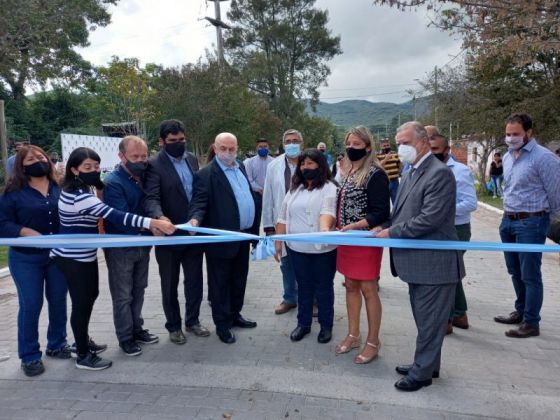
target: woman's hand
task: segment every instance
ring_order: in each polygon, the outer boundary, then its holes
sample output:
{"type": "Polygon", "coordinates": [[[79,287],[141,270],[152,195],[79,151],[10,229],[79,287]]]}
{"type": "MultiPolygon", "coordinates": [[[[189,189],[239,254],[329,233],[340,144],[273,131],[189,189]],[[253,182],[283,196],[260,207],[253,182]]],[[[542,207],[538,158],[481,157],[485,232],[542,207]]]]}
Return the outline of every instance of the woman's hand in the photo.
{"type": "Polygon", "coordinates": [[[280,241],[275,241],[275,249],[276,253],[275,253],[274,257],[277,262],[280,262],[280,260],[282,256],[282,242],[280,241]]]}
{"type": "Polygon", "coordinates": [[[41,236],[41,233],[31,228],[24,227],[20,230],[19,235],[23,237],[30,236],[41,236]]]}
{"type": "Polygon", "coordinates": [[[153,234],[157,236],[170,235],[174,233],[176,229],[174,225],[170,222],[166,220],[160,219],[151,219],[149,228],[153,234]]]}

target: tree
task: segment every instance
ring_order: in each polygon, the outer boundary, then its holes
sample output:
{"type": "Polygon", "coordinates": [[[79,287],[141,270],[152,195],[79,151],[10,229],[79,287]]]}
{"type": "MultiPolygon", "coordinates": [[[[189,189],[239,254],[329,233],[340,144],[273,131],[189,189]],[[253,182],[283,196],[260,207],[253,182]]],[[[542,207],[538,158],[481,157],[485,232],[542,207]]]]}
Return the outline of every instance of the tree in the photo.
{"type": "Polygon", "coordinates": [[[328,12],[313,8],[315,0],[233,0],[227,17],[235,24],[225,42],[226,53],[236,68],[240,69],[248,81],[249,88],[265,96],[269,102],[271,108],[282,121],[285,128],[290,124],[289,119],[301,112],[298,100],[308,96],[313,104],[317,104],[319,96],[318,89],[324,83],[331,72],[326,62],[341,52],[340,45],[340,37],[333,37],[326,26],[328,22],[328,12]]]}
{"type": "Polygon", "coordinates": [[[9,96],[16,100],[24,97],[27,83],[35,83],[44,84],[51,79],[65,80],[71,82],[79,79],[91,71],[90,65],[74,48],[87,46],[89,31],[97,26],[106,26],[111,20],[106,8],[108,4],[116,4],[118,0],[0,0],[0,74],[0,83],[8,87],[9,96]]]}

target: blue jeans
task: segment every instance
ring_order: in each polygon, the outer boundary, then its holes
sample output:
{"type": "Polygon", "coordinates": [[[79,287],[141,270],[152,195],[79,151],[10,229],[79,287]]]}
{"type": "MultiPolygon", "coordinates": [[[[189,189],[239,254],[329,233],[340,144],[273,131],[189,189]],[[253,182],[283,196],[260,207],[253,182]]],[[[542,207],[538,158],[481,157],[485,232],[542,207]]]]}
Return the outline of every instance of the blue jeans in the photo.
{"type": "Polygon", "coordinates": [[[316,254],[296,252],[286,247],[290,261],[294,269],[298,286],[298,326],[305,327],[310,327],[312,323],[313,302],[315,297],[317,301],[318,311],[318,321],[321,327],[325,329],[332,329],[334,316],[334,278],[336,271],[336,249],[329,252],[316,254]]]}
{"type": "Polygon", "coordinates": [[[67,288],[65,279],[54,263],[49,257],[49,250],[39,251],[35,253],[20,252],[10,247],[8,259],[10,271],[17,289],[19,305],[18,320],[18,356],[24,364],[41,359],[42,354],[40,350],[38,326],[43,302],[43,295],[45,294],[48,304],[49,323],[47,333],[47,349],[56,350],[66,346],[66,336],[67,308],[66,304],[67,288]]]}
{"type": "Polygon", "coordinates": [[[284,291],[283,298],[283,302],[290,304],[297,304],[298,298],[298,289],[294,269],[289,258],[286,256],[281,258],[281,264],[280,266],[282,274],[283,280],[283,287],[284,291]]]}
{"type": "Polygon", "coordinates": [[[493,195],[495,196],[499,196],[501,197],[503,193],[501,185],[503,179],[503,175],[496,176],[492,175],[491,178],[493,186],[493,195]]]}
{"type": "Polygon", "coordinates": [[[390,195],[391,203],[394,204],[397,195],[399,184],[399,179],[397,178],[395,179],[390,181],[389,186],[390,191],[390,195]]]}
{"type": "MultiPolygon", "coordinates": [[[[540,315],[543,299],[543,288],[541,268],[542,253],[504,252],[505,260],[508,272],[511,276],[516,295],[515,309],[522,317],[524,322],[535,327],[539,327],[540,315]]],[[[546,235],[550,221],[549,215],[543,215],[520,220],[511,220],[507,217],[503,217],[500,227],[500,235],[502,242],[545,244],[546,235]]]]}

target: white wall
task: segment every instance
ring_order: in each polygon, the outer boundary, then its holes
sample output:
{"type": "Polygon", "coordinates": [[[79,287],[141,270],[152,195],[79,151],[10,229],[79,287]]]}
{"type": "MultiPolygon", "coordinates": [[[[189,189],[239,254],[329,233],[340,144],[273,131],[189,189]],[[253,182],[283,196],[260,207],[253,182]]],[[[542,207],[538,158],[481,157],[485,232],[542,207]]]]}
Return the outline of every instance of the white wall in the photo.
{"type": "Polygon", "coordinates": [[[122,138],[95,136],[82,135],[72,134],[61,134],[62,158],[65,164],[66,163],[71,152],[78,147],[87,147],[92,149],[98,153],[101,158],[101,169],[111,171],[120,161],[118,157],[118,145],[122,138]]]}

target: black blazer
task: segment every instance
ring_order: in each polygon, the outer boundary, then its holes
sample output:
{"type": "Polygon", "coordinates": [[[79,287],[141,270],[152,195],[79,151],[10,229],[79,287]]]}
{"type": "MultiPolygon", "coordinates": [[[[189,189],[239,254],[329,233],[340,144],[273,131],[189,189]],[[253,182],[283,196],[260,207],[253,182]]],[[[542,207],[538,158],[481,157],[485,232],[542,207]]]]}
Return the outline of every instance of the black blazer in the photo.
{"type": "MultiPolygon", "coordinates": [[[[225,174],[214,159],[211,163],[196,173],[194,179],[194,185],[193,198],[190,206],[189,219],[195,218],[199,221],[201,226],[234,231],[240,231],[240,215],[234,193],[225,174]]],[[[206,254],[214,257],[231,258],[237,254],[240,242],[228,242],[230,243],[210,244],[205,246],[206,254]]],[[[252,233],[258,232],[258,220],[256,216],[252,227],[246,231],[252,233]]],[[[250,185],[245,169],[241,163],[240,169],[250,185]]],[[[249,186],[254,201],[254,193],[249,186]]]]}
{"type": "MultiPolygon", "coordinates": [[[[144,209],[147,215],[152,218],[158,218],[163,215],[169,218],[173,224],[180,224],[188,222],[189,218],[189,201],[183,187],[182,182],[166,152],[162,150],[149,159],[149,164],[144,177],[144,188],[145,192],[144,209]]],[[[187,152],[184,158],[194,177],[199,168],[198,162],[194,154],[187,152]]],[[[187,232],[177,230],[175,235],[185,235],[187,232]]]]}

